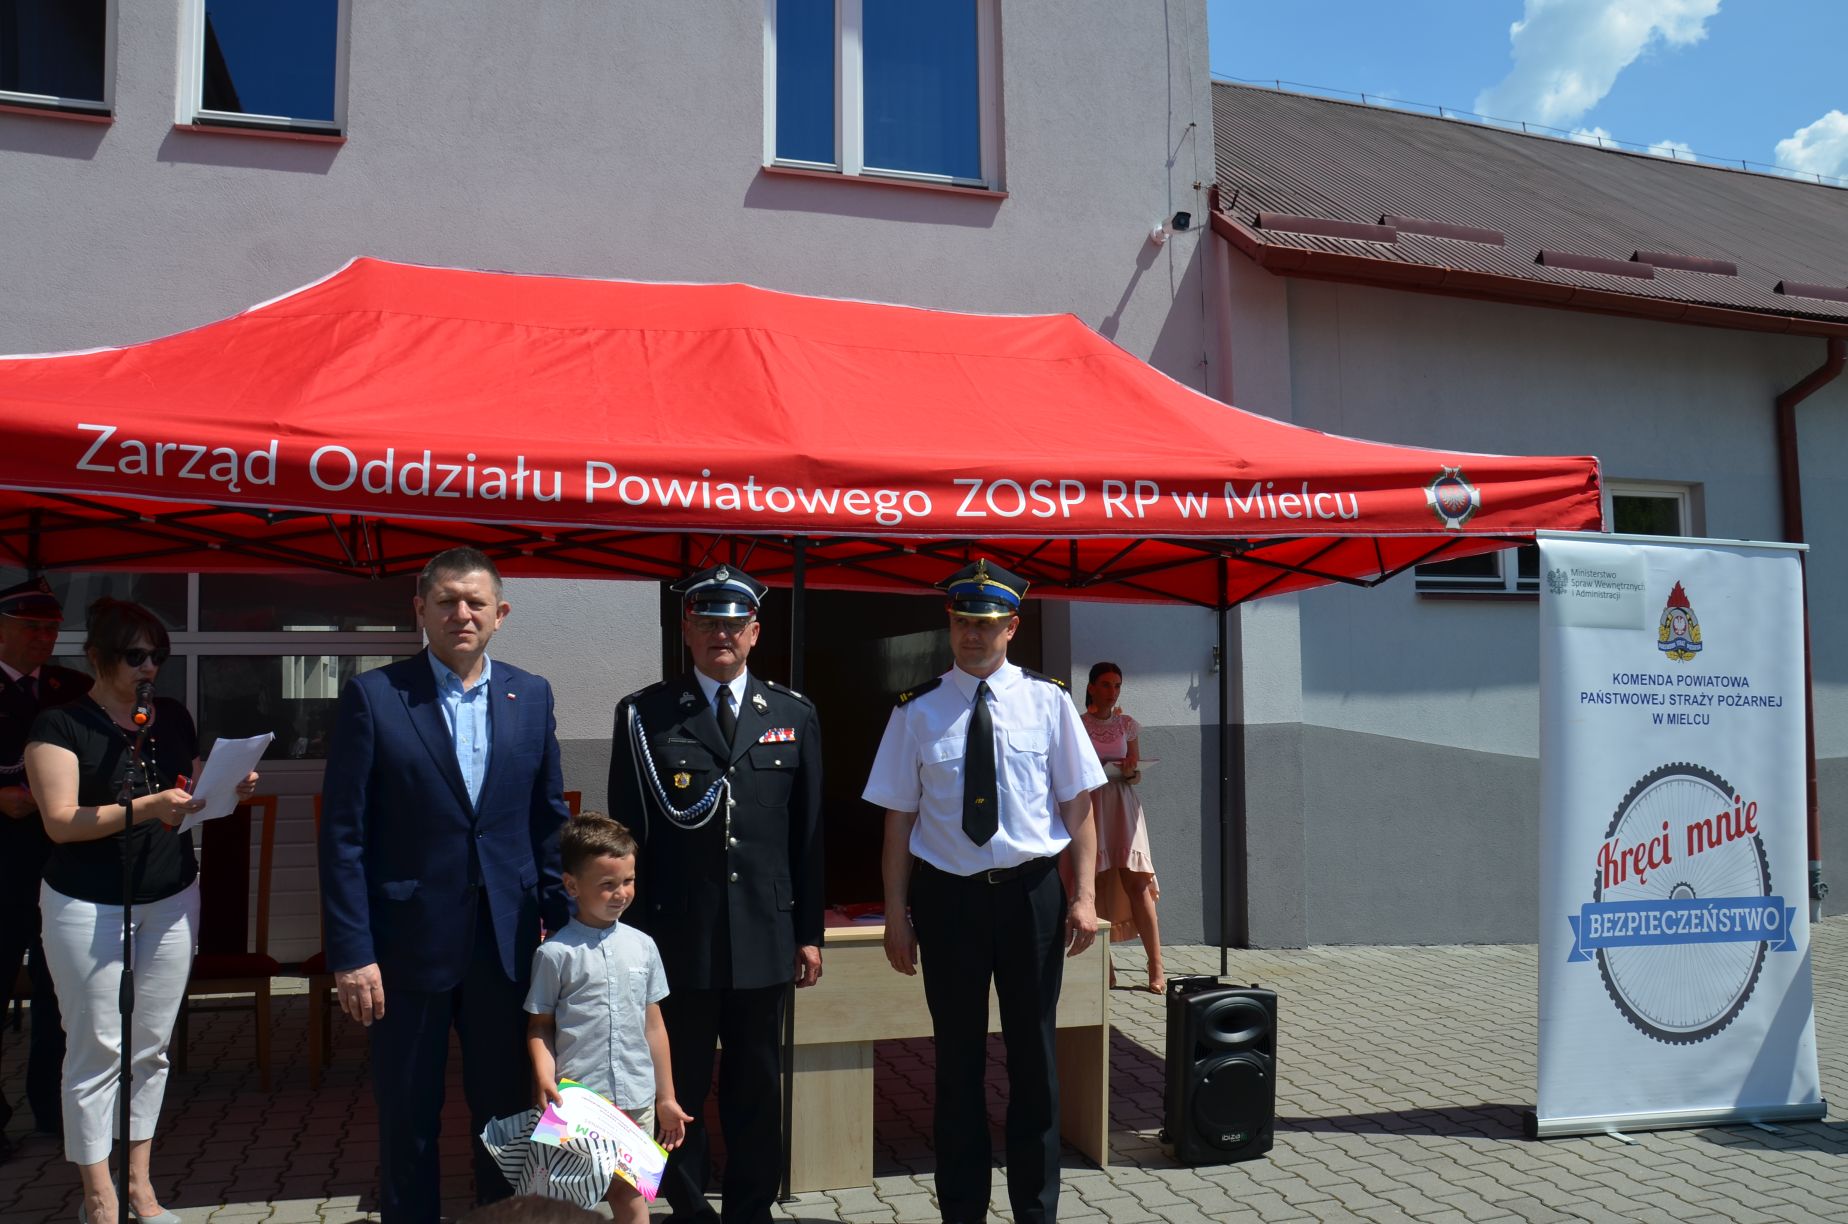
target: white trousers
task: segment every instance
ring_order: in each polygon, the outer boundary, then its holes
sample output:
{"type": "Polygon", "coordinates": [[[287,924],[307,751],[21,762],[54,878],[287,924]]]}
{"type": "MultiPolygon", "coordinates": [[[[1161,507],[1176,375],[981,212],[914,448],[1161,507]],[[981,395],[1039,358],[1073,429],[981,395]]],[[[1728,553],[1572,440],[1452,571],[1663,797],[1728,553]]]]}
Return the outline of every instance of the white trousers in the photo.
{"type": "MultiPolygon", "coordinates": [[[[108,1159],[119,1127],[118,1079],[122,1058],[119,992],[123,966],[122,907],[72,899],[43,884],[40,899],[44,945],[67,1036],[63,1073],[63,1116],[66,1158],[83,1166],[108,1159]]],[[[168,1046],[189,974],[197,940],[199,893],[197,880],[180,893],[160,901],[133,906],[134,994],[130,1141],[152,1138],[162,1104],[169,1070],[168,1046]]]]}

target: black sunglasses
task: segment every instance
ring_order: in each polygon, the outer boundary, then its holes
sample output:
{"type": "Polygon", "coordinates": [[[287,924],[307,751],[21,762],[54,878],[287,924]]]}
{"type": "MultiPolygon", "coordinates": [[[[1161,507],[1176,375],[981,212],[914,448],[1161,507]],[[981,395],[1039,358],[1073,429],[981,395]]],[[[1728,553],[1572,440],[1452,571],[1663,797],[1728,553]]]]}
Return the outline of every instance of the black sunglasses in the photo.
{"type": "Polygon", "coordinates": [[[153,649],[131,648],[124,650],[122,654],[122,661],[132,668],[138,668],[151,659],[157,667],[164,665],[170,657],[170,649],[162,647],[153,649]]]}

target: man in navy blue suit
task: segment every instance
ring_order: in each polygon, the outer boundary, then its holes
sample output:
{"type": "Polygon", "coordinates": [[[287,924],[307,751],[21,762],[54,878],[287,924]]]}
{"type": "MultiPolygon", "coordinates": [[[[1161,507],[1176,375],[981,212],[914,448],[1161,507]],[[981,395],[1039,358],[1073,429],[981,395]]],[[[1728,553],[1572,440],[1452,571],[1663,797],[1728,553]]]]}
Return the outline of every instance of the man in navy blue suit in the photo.
{"type": "MultiPolygon", "coordinates": [[[[486,646],[510,611],[493,561],[473,548],[451,548],[429,561],[419,578],[415,606],[429,649],[412,658],[355,676],[343,690],[325,771],[320,869],[327,953],[343,1011],[370,1028],[372,1076],[380,1130],[380,1206],[385,1224],[434,1224],[441,1200],[437,1148],[450,1028],[459,1032],[472,1134],[492,1118],[519,1112],[533,1102],[522,1005],[541,928],[561,930],[567,918],[557,839],[567,819],[551,692],[545,679],[489,658],[486,646]]],[[[476,1139],[474,1143],[477,1201],[502,1198],[511,1192],[476,1139]]]]}

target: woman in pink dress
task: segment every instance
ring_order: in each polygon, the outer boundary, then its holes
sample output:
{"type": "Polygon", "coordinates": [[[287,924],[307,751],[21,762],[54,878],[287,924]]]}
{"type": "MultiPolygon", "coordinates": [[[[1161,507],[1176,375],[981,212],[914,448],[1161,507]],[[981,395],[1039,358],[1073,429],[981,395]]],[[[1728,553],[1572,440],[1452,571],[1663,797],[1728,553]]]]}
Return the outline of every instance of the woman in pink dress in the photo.
{"type": "Polygon", "coordinates": [[[1092,795],[1098,838],[1096,905],[1098,917],[1110,921],[1112,943],[1140,937],[1147,953],[1149,990],[1160,995],[1166,987],[1156,909],[1159,891],[1136,786],[1140,778],[1139,723],[1116,707],[1122,684],[1122,671],[1115,663],[1099,662],[1090,669],[1083,722],[1110,779],[1092,795]]]}

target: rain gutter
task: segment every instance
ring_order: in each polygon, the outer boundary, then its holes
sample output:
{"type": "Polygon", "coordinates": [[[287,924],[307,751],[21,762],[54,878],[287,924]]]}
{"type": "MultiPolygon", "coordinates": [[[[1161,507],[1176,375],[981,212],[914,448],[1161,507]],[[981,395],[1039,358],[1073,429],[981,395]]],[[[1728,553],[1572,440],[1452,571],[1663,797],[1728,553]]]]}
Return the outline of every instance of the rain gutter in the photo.
{"type": "Polygon", "coordinates": [[[1813,336],[1831,340],[1848,339],[1848,323],[1646,297],[1593,288],[1469,270],[1278,245],[1264,241],[1261,233],[1237,218],[1215,210],[1211,215],[1212,229],[1253,261],[1276,275],[1367,284],[1403,290],[1617,315],[1754,332],[1813,336]]]}
{"type": "MultiPolygon", "coordinates": [[[[1828,341],[1824,363],[1775,398],[1777,440],[1784,539],[1795,544],[1805,542],[1796,407],[1813,393],[1835,380],[1848,362],[1848,340],[1833,337],[1828,341]]],[[[1804,655],[1806,790],[1811,919],[1820,919],[1820,907],[1829,887],[1822,879],[1820,839],[1820,805],[1815,730],[1813,671],[1807,584],[1807,556],[1802,556],[1804,580],[1804,655]]]]}

